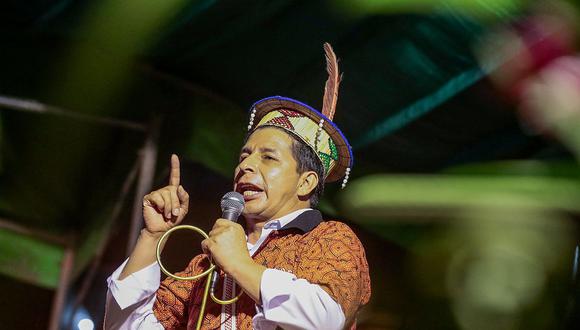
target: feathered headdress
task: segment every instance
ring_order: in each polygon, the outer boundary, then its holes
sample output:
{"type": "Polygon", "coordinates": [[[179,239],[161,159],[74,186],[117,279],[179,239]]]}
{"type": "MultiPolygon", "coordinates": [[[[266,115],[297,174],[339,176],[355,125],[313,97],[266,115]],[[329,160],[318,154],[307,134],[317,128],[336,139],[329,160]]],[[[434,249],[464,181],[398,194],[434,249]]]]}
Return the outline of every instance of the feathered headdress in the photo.
{"type": "Polygon", "coordinates": [[[340,83],[342,78],[342,74],[339,75],[338,60],[330,44],[328,43],[324,43],[325,56],[326,60],[326,67],[328,75],[328,78],[326,82],[323,100],[322,114],[331,120],[333,119],[338,99],[338,92],[340,83]]]}
{"type": "Polygon", "coordinates": [[[268,97],[257,102],[251,107],[248,129],[251,132],[259,127],[266,126],[275,126],[283,129],[298,137],[314,150],[323,165],[325,172],[325,182],[332,182],[343,178],[342,187],[346,186],[353,163],[353,157],[351,148],[347,140],[337,126],[332,122],[335,112],[338,99],[338,89],[343,75],[339,72],[338,60],[330,44],[325,43],[324,48],[326,60],[326,69],[328,73],[328,78],[325,85],[322,113],[301,102],[290,98],[279,96],[268,97]]]}

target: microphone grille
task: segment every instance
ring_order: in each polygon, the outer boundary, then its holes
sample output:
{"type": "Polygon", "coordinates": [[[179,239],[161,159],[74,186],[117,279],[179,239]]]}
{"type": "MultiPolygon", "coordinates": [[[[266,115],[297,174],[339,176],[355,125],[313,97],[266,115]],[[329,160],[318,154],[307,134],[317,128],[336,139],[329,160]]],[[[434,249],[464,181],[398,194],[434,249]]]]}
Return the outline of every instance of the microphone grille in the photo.
{"type": "Polygon", "coordinates": [[[239,215],[243,211],[245,202],[243,197],[240,193],[233,191],[227,193],[222,197],[220,205],[223,213],[226,210],[234,210],[239,215]]]}

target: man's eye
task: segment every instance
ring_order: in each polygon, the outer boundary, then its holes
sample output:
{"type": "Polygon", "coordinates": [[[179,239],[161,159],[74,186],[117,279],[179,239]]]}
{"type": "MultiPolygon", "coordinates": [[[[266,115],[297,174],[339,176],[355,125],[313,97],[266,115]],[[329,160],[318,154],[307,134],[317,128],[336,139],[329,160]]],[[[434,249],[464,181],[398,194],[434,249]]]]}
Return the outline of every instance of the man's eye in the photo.
{"type": "Polygon", "coordinates": [[[276,160],[276,158],[272,156],[268,155],[263,155],[263,159],[270,160],[276,160]]]}
{"type": "Polygon", "coordinates": [[[246,154],[242,154],[241,156],[240,154],[239,161],[240,162],[241,162],[246,158],[247,158],[248,155],[246,154]]]}

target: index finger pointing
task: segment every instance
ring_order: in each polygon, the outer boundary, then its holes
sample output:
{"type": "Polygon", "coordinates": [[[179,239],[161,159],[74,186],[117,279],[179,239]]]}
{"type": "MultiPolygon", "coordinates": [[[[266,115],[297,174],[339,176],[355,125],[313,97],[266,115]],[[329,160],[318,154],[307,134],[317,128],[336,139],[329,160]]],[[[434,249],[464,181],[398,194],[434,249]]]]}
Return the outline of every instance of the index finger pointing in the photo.
{"type": "Polygon", "coordinates": [[[180,183],[180,164],[178,156],[174,154],[172,154],[171,159],[171,165],[169,179],[169,185],[178,187],[180,183]]]}

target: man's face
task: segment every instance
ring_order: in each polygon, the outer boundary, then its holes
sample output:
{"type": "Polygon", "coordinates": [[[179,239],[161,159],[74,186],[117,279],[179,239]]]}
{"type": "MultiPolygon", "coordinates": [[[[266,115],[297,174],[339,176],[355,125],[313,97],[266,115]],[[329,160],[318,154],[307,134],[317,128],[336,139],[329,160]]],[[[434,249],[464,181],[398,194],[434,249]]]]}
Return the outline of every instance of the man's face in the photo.
{"type": "Polygon", "coordinates": [[[292,154],[293,139],[286,133],[279,129],[268,127],[257,130],[251,134],[240,154],[239,163],[235,170],[234,183],[234,189],[243,195],[245,200],[245,208],[243,214],[265,220],[278,218],[296,209],[299,199],[297,193],[297,189],[300,176],[297,172],[297,163],[292,154]]]}

